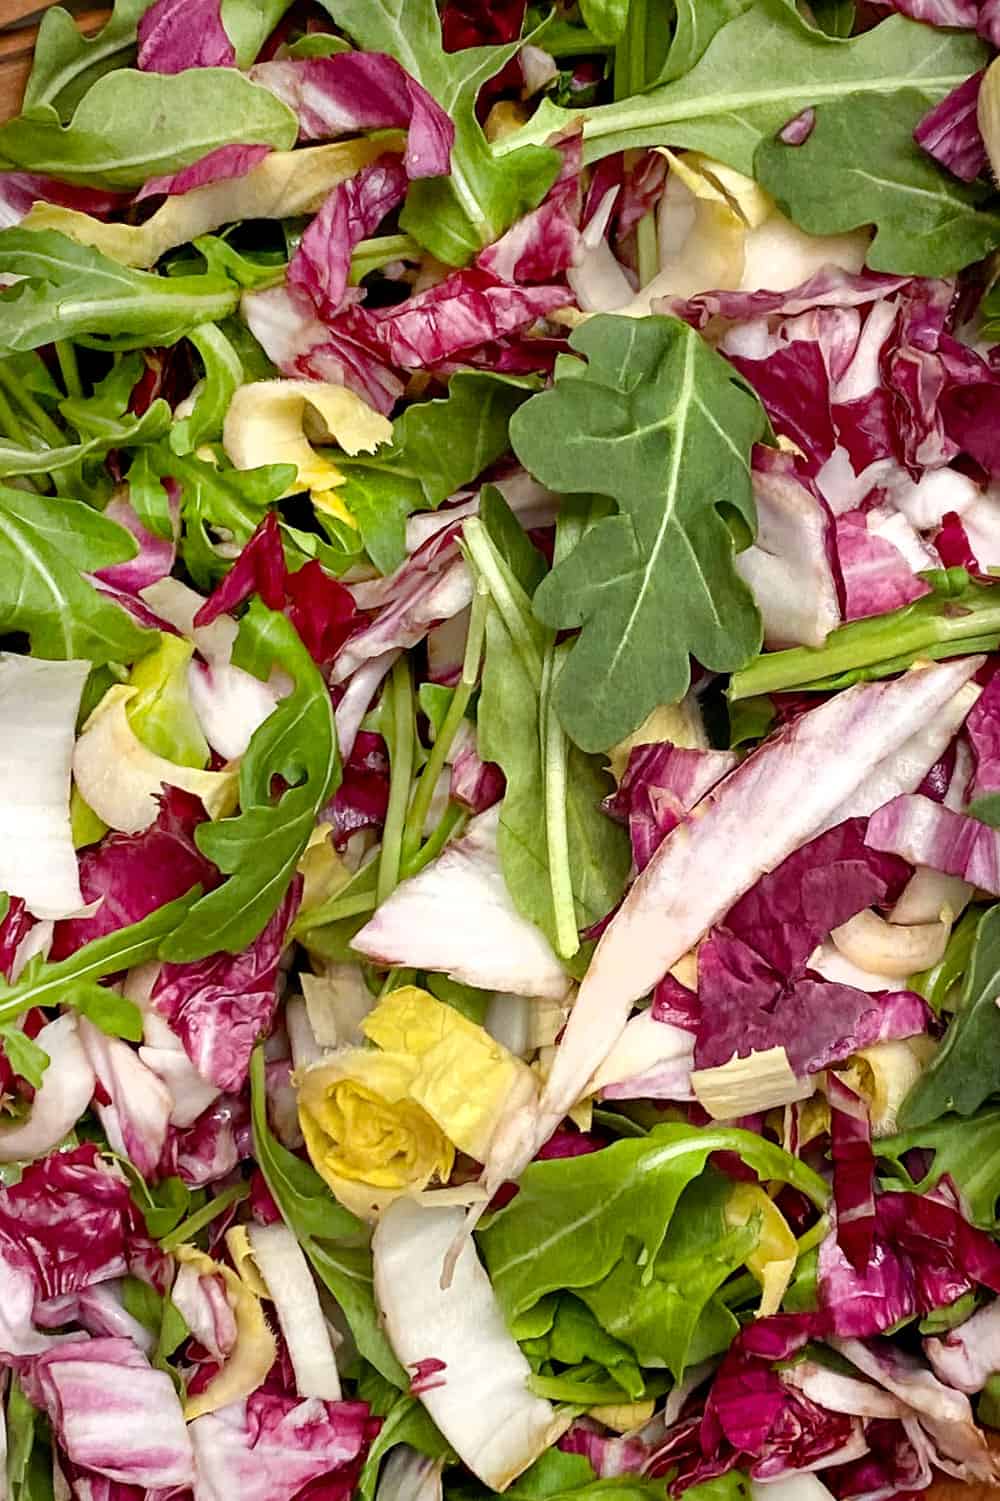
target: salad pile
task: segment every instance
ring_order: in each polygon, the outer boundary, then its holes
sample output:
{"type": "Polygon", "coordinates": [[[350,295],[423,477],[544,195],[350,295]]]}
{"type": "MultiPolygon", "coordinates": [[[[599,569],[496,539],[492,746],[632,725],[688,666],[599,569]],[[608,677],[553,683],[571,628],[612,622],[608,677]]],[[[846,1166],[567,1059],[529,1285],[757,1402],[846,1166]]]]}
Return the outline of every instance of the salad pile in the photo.
{"type": "Polygon", "coordinates": [[[46,12],[21,115],[0,127],[0,1373],[7,1501],[704,1501],[886,1501],[947,1481],[1000,1484],[1000,287],[1000,76],[998,0],[589,0],[536,8],[504,0],[118,0],[103,30],[86,38],[63,9],[46,12]]]}

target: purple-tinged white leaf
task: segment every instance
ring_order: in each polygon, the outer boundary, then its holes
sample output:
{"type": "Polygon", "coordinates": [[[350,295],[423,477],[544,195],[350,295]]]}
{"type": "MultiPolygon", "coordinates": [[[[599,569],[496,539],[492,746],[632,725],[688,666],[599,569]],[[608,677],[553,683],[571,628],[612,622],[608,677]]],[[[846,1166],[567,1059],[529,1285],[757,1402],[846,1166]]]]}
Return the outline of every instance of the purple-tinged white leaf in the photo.
{"type": "Polygon", "coordinates": [[[517,911],[501,871],[497,851],[498,810],[495,806],[471,821],[462,837],[449,844],[440,856],[416,875],[402,882],[355,937],[351,946],[360,954],[388,966],[398,965],[448,973],[456,980],[479,988],[561,1000],[569,987],[569,979],[541,931],[517,911]]]}
{"type": "Polygon", "coordinates": [[[964,182],[971,182],[986,170],[988,163],[987,151],[979,127],[977,113],[980,88],[984,74],[981,69],[953,90],[921,119],[914,132],[914,139],[934,160],[964,182]]]}
{"type": "Polygon", "coordinates": [[[939,1336],[927,1338],[923,1341],[924,1352],[938,1379],[958,1391],[972,1395],[982,1390],[990,1376],[1000,1369],[1000,1298],[980,1309],[958,1326],[939,1336]]]}
{"type": "Polygon", "coordinates": [[[1000,832],[973,818],[952,811],[920,794],[898,796],[876,812],[870,820],[866,841],[871,848],[897,853],[914,865],[928,866],[1000,896],[1000,832]]]}
{"type": "Polygon", "coordinates": [[[159,1077],[143,1063],[137,1052],[121,1038],[108,1036],[85,1017],[79,1023],[81,1040],[107,1103],[102,1103],[100,1094],[95,1108],[112,1148],[130,1160],[144,1179],[154,1178],[164,1147],[173,1101],[170,1091],[159,1077]]]}
{"type": "Polygon", "coordinates": [[[736,753],[685,748],[663,741],[633,746],[617,791],[605,800],[603,807],[609,815],[628,824],[634,859],[638,871],[643,870],[660,844],[686,817],[713,787],[739,764],[736,753]]]}
{"type": "Polygon", "coordinates": [[[217,147],[191,165],[175,173],[148,179],[134,200],[139,202],[152,196],[177,196],[212,183],[244,177],[268,155],[272,148],[267,145],[238,145],[234,144],[217,147]]]}
{"type": "Polygon", "coordinates": [[[90,1103],[94,1087],[95,1074],[80,1039],[76,1016],[71,1012],[60,1016],[43,1027],[33,1041],[50,1059],[40,1086],[35,1092],[30,1111],[25,1117],[0,1124],[0,1162],[28,1161],[40,1157],[56,1148],[73,1128],[90,1103]]]}
{"type": "Polygon", "coordinates": [[[321,317],[333,318],[342,307],[347,289],[353,248],[362,240],[373,235],[384,219],[405,197],[407,186],[406,173],[398,156],[385,155],[361,170],[356,176],[333,188],[319,212],[307,227],[289,263],[287,285],[310,300],[321,317]]]}

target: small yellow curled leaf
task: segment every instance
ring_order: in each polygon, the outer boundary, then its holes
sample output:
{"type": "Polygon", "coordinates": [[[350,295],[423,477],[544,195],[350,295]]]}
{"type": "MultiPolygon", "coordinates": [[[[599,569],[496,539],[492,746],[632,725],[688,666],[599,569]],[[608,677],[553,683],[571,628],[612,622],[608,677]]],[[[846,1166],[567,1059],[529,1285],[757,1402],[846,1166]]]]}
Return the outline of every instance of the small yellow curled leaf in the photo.
{"type": "Polygon", "coordinates": [[[906,1039],[880,1042],[853,1055],[843,1075],[845,1082],[868,1102],[872,1131],[876,1138],[892,1135],[897,1129],[897,1113],[903,1101],[914,1086],[936,1050],[937,1044],[925,1034],[906,1039]]]}
{"type": "Polygon", "coordinates": [[[183,1268],[190,1267],[199,1276],[216,1276],[222,1279],[237,1328],[236,1343],[226,1362],[204,1390],[187,1400],[183,1414],[188,1422],[244,1399],[259,1387],[267,1375],[278,1353],[276,1339],[266,1321],[259,1297],[235,1271],[210,1257],[192,1244],[183,1244],[175,1249],[174,1255],[183,1268]]]}
{"type": "Polygon", "coordinates": [[[297,470],[297,478],[286,494],[311,489],[315,503],[354,524],[349,512],[328,493],[344,482],[344,477],[332,462],[315,449],[310,439],[337,443],[348,455],[371,451],[392,440],[392,423],[343,386],[305,380],[277,379],[246,384],[236,390],[224,422],[223,447],[237,469],[246,470],[269,464],[293,464],[297,470]]]}
{"type": "Polygon", "coordinates": [[[417,1069],[414,1061],[406,1056],[360,1047],[344,1047],[303,1072],[299,1080],[299,1119],[311,1162],[342,1204],[359,1217],[371,1220],[398,1196],[423,1191],[433,1179],[446,1183],[454,1163],[454,1147],[433,1119],[408,1093],[417,1069]]]}
{"type": "Polygon", "coordinates": [[[236,1225],[227,1230],[225,1236],[226,1245],[239,1276],[249,1289],[259,1298],[266,1298],[270,1296],[266,1285],[257,1268],[250,1242],[247,1227],[243,1225],[236,1225]]]}
{"type": "Polygon", "coordinates": [[[410,985],[388,994],[361,1023],[365,1035],[385,1051],[410,1058],[416,1066],[409,1092],[460,1150],[482,1162],[490,1139],[513,1096],[523,1092],[530,1098],[535,1088],[531,1070],[478,1025],[423,990],[410,985]]]}
{"type": "Polygon", "coordinates": [[[54,229],[128,267],[149,268],[168,250],[228,224],[247,219],[283,219],[317,212],[331,189],[389,150],[402,150],[405,139],[401,132],[390,132],[377,139],[361,138],[285,152],[272,152],[243,177],[220,180],[168,198],[143,224],[137,226],[103,222],[80,212],[52,204],[37,202],[23,223],[30,229],[54,229]]]}
{"type": "Polygon", "coordinates": [[[1000,174],[1000,65],[1000,59],[996,59],[986,71],[981,83],[978,96],[978,125],[986,147],[994,179],[1000,174]]]}
{"type": "Polygon", "coordinates": [[[127,833],[139,833],[155,821],[158,813],[157,799],[166,784],[199,796],[211,818],[221,818],[235,807],[238,795],[238,771],[234,768],[216,773],[177,764],[153,753],[137,736],[129,720],[127,709],[138,690],[130,685],[116,684],[107,691],[88,719],[74,749],[73,774],[78,789],[91,810],[112,829],[127,833]]]}
{"type": "Polygon", "coordinates": [[[760,1184],[737,1183],[731,1192],[725,1211],[726,1222],[731,1227],[744,1226],[759,1216],[760,1230],[756,1247],[746,1260],[747,1269],[761,1285],[762,1295],[757,1317],[767,1317],[777,1312],[794,1270],[798,1253],[796,1240],[784,1217],[760,1184]]]}
{"type": "Polygon", "coordinates": [[[351,878],[350,871],[334,847],[332,824],[316,824],[297,866],[297,872],[303,876],[303,891],[298,913],[309,912],[331,898],[347,884],[351,878]]]}

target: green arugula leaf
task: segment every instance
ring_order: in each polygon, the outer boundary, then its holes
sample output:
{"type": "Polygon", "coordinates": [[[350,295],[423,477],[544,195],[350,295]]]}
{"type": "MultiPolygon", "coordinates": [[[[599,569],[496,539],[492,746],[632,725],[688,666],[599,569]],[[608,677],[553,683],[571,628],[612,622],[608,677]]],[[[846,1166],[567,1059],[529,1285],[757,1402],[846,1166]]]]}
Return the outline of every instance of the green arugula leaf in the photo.
{"type": "Polygon", "coordinates": [[[221,438],[224,419],[235,391],[244,380],[243,366],[238,354],[223,332],[212,322],[192,330],[188,336],[202,360],[204,374],[202,388],[197,392],[190,414],[176,423],[170,434],[170,446],[178,454],[190,453],[201,445],[221,438]]]}
{"type": "Polygon", "coordinates": [[[382,1462],[388,1453],[399,1445],[405,1445],[432,1459],[453,1457],[447,1443],[418,1399],[400,1390],[371,1367],[364,1367],[358,1381],[358,1396],[369,1404],[371,1411],[383,1420],[379,1433],[369,1449],[365,1464],[357,1483],[357,1501],[374,1501],[382,1462]]]}
{"type": "Polygon", "coordinates": [[[49,1055],[23,1032],[21,1027],[14,1023],[0,1024],[0,1046],[14,1073],[24,1078],[36,1089],[41,1087],[44,1074],[50,1062],[49,1055]]]}
{"type": "Polygon", "coordinates": [[[899,1186],[921,1193],[929,1191],[945,1176],[950,1177],[959,1189],[973,1223],[993,1233],[998,1227],[998,1200],[1000,1196],[1000,1107],[992,1106],[965,1118],[953,1115],[875,1142],[876,1154],[899,1186]],[[934,1152],[933,1160],[923,1178],[913,1179],[905,1164],[906,1154],[913,1149],[934,1152]]]}
{"type": "MultiPolygon", "coordinates": [[[[785,0],[757,0],[756,4],[724,25],[715,35],[703,56],[686,75],[624,100],[587,109],[584,119],[584,157],[589,162],[622,149],[659,145],[698,149],[750,175],[757,147],[806,107],[824,106],[844,97],[890,99],[900,90],[920,89],[930,107],[984,64],[987,49],[970,33],[945,32],[896,15],[851,41],[840,41],[810,27],[785,0]]],[[[579,121],[579,112],[558,107],[546,100],[525,127],[494,143],[493,153],[500,160],[579,121]]]]}
{"type": "Polygon", "coordinates": [[[113,1157],[129,1179],[131,1196],[144,1217],[147,1232],[152,1239],[160,1240],[177,1226],[190,1212],[204,1204],[206,1195],[202,1189],[193,1194],[178,1176],[168,1176],[152,1186],[146,1182],[127,1158],[113,1157]]]}
{"type": "MultiPolygon", "coordinates": [[[[602,1367],[630,1400],[638,1400],[644,1393],[645,1381],[633,1351],[625,1344],[606,1331],[588,1305],[573,1294],[565,1294],[553,1300],[549,1327],[539,1335],[519,1341],[535,1368],[543,1361],[554,1361],[564,1366],[575,1366],[590,1361],[602,1367]]],[[[535,1309],[543,1309],[549,1300],[543,1300],[535,1309]]]]}
{"type": "Polygon", "coordinates": [[[9,1439],[6,1461],[6,1478],[10,1501],[54,1501],[53,1475],[53,1459],[50,1442],[51,1435],[46,1416],[29,1402],[15,1374],[12,1372],[7,1400],[6,1429],[9,1439]]]}
{"type": "Polygon", "coordinates": [[[262,46],[290,7],[293,0],[221,0],[220,15],[222,26],[232,42],[238,67],[242,69],[249,67],[255,60],[262,46]]]}
{"type": "Polygon", "coordinates": [[[502,46],[473,47],[447,55],[442,48],[440,23],[434,0],[321,0],[333,19],[365,50],[389,53],[435,98],[456,124],[450,176],[412,182],[400,221],[401,228],[448,265],[463,265],[497,237],[516,219],[539,203],[556,177],[560,157],[541,142],[524,151],[509,154],[502,163],[493,155],[475,115],[475,101],[481,86],[500,71],[521,45],[518,40],[502,46]]]}
{"type": "Polygon", "coordinates": [[[939,1306],[918,1321],[918,1329],[921,1335],[936,1335],[945,1333],[962,1323],[974,1313],[979,1301],[976,1292],[970,1291],[957,1298],[953,1303],[939,1306]]]}
{"type": "Polygon", "coordinates": [[[240,813],[199,827],[195,837],[200,849],[230,878],[200,899],[162,946],[161,957],[185,963],[221,951],[239,953],[257,937],[281,902],[321,811],[340,781],[340,766],[331,703],[327,685],[291,623],[254,599],[241,627],[241,638],[250,644],[257,663],[278,664],[291,674],[295,687],[255,732],[240,765],[240,813]],[[276,797],[272,791],[275,778],[283,778],[287,788],[276,797]]]}
{"type": "Polygon", "coordinates": [[[67,984],[62,998],[63,1004],[70,1005],[108,1035],[122,1037],[133,1042],[141,1042],[143,1035],[142,1013],[135,1004],[111,989],[86,980],[78,980],[67,984]]]}
{"type": "Polygon", "coordinates": [[[727,23],[751,8],[755,0],[677,0],[674,33],[666,58],[661,68],[651,82],[656,85],[684,77],[700,59],[715,36],[727,23]]]}
{"type": "Polygon", "coordinates": [[[136,544],[124,529],[81,502],[0,486],[0,629],[27,631],[34,654],[50,659],[86,658],[96,664],[133,661],[155,645],[158,633],[138,627],[124,610],[100,592],[81,575],[135,557],[136,544]]]}
{"type": "Polygon", "coordinates": [[[585,751],[605,750],[635,729],[658,704],[678,701],[689,687],[691,655],[712,671],[732,671],[759,650],[762,625],[751,594],[733,567],[734,543],[721,508],[732,510],[752,535],[756,522],[749,467],[751,447],[766,434],[766,418],[756,397],[699,335],[679,320],[657,317],[634,320],[601,314],[574,331],[569,343],[589,363],[563,367],[552,389],[532,398],[511,419],[514,451],[533,475],[557,493],[582,494],[596,491],[617,500],[620,512],[598,522],[540,585],[534,601],[537,617],[555,629],[583,626],[554,692],[557,712],[569,736],[585,751]]]}
{"type": "Polygon", "coordinates": [[[844,39],[851,37],[854,26],[856,11],[855,0],[812,0],[811,10],[817,25],[829,36],[844,39]]]}
{"type": "MultiPolygon", "coordinates": [[[[93,1001],[86,988],[98,980],[124,971],[155,957],[162,941],[184,918],[199,894],[197,887],[191,892],[161,907],[142,920],[86,944],[67,959],[30,966],[15,984],[0,980],[0,1024],[11,1022],[34,1006],[44,1007],[75,1003],[76,996],[82,996],[85,1013],[93,1001]]],[[[122,1003],[122,998],[107,990],[107,1004],[122,1003]]]]}
{"type": "Polygon", "coordinates": [[[98,78],[85,93],[67,126],[61,124],[55,110],[46,106],[0,125],[0,161],[77,184],[120,190],[138,189],[152,176],[177,172],[225,144],[266,144],[280,150],[291,150],[299,134],[296,115],[274,95],[232,68],[191,68],[176,74],[147,73],[123,68],[98,78]]]}
{"type": "Polygon", "coordinates": [[[614,789],[604,762],[571,745],[553,768],[550,746],[543,743],[543,726],[551,696],[551,685],[543,682],[543,660],[554,647],[555,635],[532,618],[530,593],[545,565],[498,494],[487,490],[482,497],[480,523],[465,530],[476,567],[485,562],[500,576],[502,607],[495,593],[487,615],[485,659],[477,718],[480,755],[500,765],[507,777],[497,840],[504,879],[518,909],[545,932],[556,951],[571,959],[579,932],[602,919],[620,900],[632,861],[627,832],[602,812],[601,803],[614,789]],[[557,800],[563,811],[568,869],[571,881],[572,932],[564,935],[556,912],[548,819],[539,820],[546,805],[546,780],[555,775],[563,785],[557,800]],[[506,523],[516,535],[505,549],[503,531],[506,523]],[[517,574],[510,567],[515,546],[519,554],[517,574]],[[479,551],[480,526],[488,551],[479,551]]]}
{"type": "MultiPolygon", "coordinates": [[[[174,478],[181,486],[181,513],[183,524],[181,547],[182,559],[196,585],[207,593],[228,570],[229,562],[220,556],[209,529],[224,529],[239,546],[247,541],[271,504],[283,495],[295,478],[295,466],[278,464],[240,472],[221,462],[219,466],[194,454],[180,454],[162,444],[151,452],[151,465],[159,479],[174,478]]],[[[305,562],[301,549],[288,543],[288,528],[283,526],[288,562],[305,562]]]]}
{"type": "Polygon", "coordinates": [[[903,1129],[927,1126],[949,1111],[968,1117],[997,1089],[1000,1078],[1000,1010],[996,1004],[1000,993],[1000,906],[994,906],[983,915],[978,926],[971,961],[958,1008],[934,1057],[906,1097],[897,1116],[903,1129]]]}
{"type": "Polygon", "coordinates": [[[599,41],[608,45],[614,45],[622,37],[629,14],[630,0],[580,0],[580,9],[583,20],[591,34],[599,41]]]}
{"type": "Polygon", "coordinates": [[[923,276],[947,276],[986,256],[1000,241],[1000,214],[982,209],[994,192],[986,183],[965,184],[941,169],[913,139],[914,129],[928,108],[925,92],[915,89],[902,91],[887,99],[868,94],[817,108],[814,129],[802,146],[788,146],[778,137],[762,142],[755,159],[756,178],[795,222],[812,235],[831,235],[873,224],[877,232],[865,259],[871,269],[923,276]]]}
{"type": "MultiPolygon", "coordinates": [[[[555,1448],[547,1451],[503,1493],[504,1501],[667,1501],[666,1480],[650,1480],[631,1475],[595,1480],[593,1467],[583,1455],[565,1453],[555,1448]]],[[[499,1495],[476,1482],[463,1480],[445,1490],[446,1501],[494,1501],[499,1495]]]]}
{"type": "Polygon", "coordinates": [[[348,481],[337,493],[356,519],[369,557],[382,574],[390,574],[405,559],[405,519],[412,511],[440,506],[441,502],[477,477],[509,448],[509,418],[537,387],[538,382],[477,371],[461,371],[452,376],[445,397],[410,405],[394,424],[393,445],[369,460],[337,460],[348,481]]]}
{"type": "Polygon", "coordinates": [[[30,75],[25,89],[22,112],[26,116],[48,117],[52,108],[64,122],[94,82],[110,70],[130,65],[134,59],[137,22],[148,7],[149,0],[115,0],[111,17],[96,35],[87,38],[82,34],[72,14],[60,6],[45,11],[38,30],[30,75]]]}
{"type": "Polygon", "coordinates": [[[491,1280],[509,1323],[547,1294],[567,1289],[589,1302],[589,1293],[626,1258],[644,1266],[647,1283],[655,1274],[654,1263],[665,1251],[667,1261],[676,1250],[679,1264],[693,1254],[684,1231],[678,1227],[677,1238],[668,1238],[685,1189],[702,1174],[712,1151],[733,1150],[764,1179],[792,1183],[821,1206],[829,1193],[823,1180],[798,1160],[754,1134],[726,1126],[693,1127],[665,1123],[639,1139],[625,1139],[589,1156],[530,1164],[521,1177],[519,1193],[509,1206],[497,1213],[478,1237],[491,1280]]]}
{"type": "Polygon", "coordinates": [[[1000,642],[1000,584],[971,581],[964,569],[954,568],[923,575],[931,587],[931,593],[900,609],[847,624],[831,632],[822,648],[799,647],[762,654],[732,677],[727,694],[731,702],[790,689],[815,690],[837,689],[901,672],[918,660],[946,658],[996,649],[1000,642]]]}
{"type": "Polygon", "coordinates": [[[576,1292],[608,1334],[630,1346],[641,1365],[667,1366],[678,1381],[687,1367],[726,1350],[739,1328],[738,1320],[714,1296],[729,1276],[744,1263],[757,1244],[760,1228],[752,1223],[734,1228],[725,1226],[725,1208],[732,1191],[731,1181],[709,1170],[689,1184],[680,1197],[651,1270],[627,1254],[601,1281],[576,1292]]]}
{"type": "Polygon", "coordinates": [[[380,1326],[374,1299],[372,1263],[367,1227],[336,1202],[325,1183],[309,1164],[294,1156],[275,1139],[268,1126],[263,1048],[258,1045],[252,1056],[250,1070],[254,1155],[283,1218],[296,1237],[315,1272],[341,1306],[361,1355],[394,1387],[408,1391],[409,1378],[396,1359],[380,1326]]]}
{"type": "Polygon", "coordinates": [[[0,292],[0,348],[21,351],[65,339],[110,337],[114,348],[120,349],[172,344],[194,326],[223,317],[235,308],[240,292],[234,284],[208,275],[165,277],[130,269],[54,230],[33,230],[17,227],[0,231],[0,271],[28,278],[0,292]]]}

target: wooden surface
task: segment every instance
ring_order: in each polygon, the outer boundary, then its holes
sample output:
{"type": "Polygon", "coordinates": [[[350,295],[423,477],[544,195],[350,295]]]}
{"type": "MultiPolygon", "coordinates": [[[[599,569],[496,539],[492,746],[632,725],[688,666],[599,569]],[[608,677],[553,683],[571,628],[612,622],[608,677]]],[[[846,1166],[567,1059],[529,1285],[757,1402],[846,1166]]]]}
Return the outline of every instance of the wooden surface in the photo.
{"type": "MultiPolygon", "coordinates": [[[[56,0],[0,0],[0,122],[18,113],[25,83],[29,72],[38,21],[41,15],[56,0]]],[[[91,35],[101,28],[109,13],[109,9],[70,1],[67,8],[73,11],[84,34],[91,35]]]]}
{"type": "MultiPolygon", "coordinates": [[[[0,123],[18,113],[25,83],[29,72],[38,22],[42,13],[58,0],[0,0],[0,123]]],[[[966,1485],[953,1481],[940,1481],[921,1494],[929,1501],[1000,1501],[1000,1489],[981,1485],[966,1485]]],[[[76,15],[78,24],[86,36],[95,33],[108,17],[109,8],[99,8],[64,0],[66,7],[76,15]]]]}

